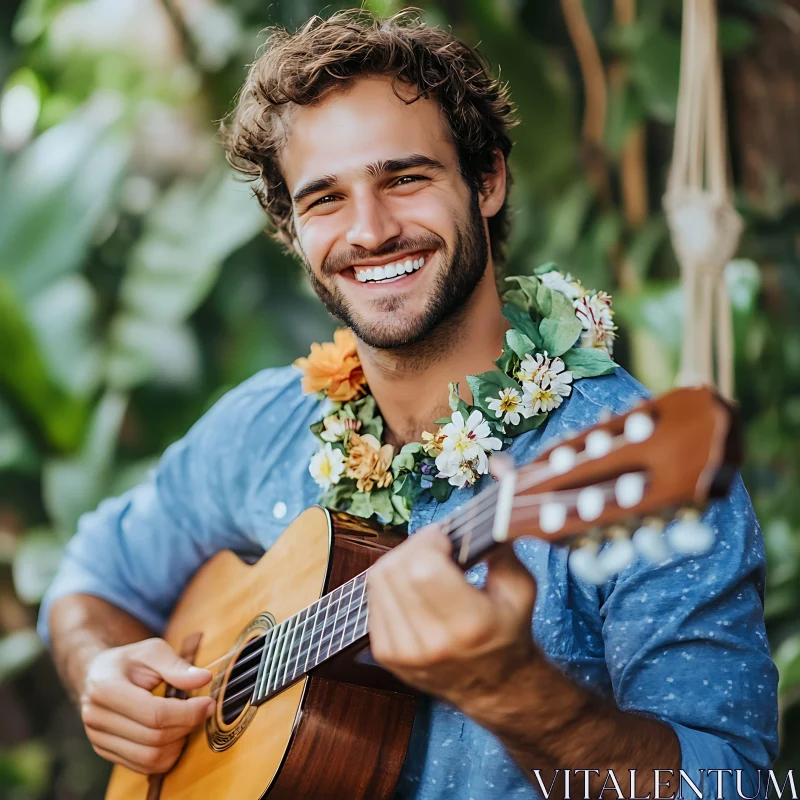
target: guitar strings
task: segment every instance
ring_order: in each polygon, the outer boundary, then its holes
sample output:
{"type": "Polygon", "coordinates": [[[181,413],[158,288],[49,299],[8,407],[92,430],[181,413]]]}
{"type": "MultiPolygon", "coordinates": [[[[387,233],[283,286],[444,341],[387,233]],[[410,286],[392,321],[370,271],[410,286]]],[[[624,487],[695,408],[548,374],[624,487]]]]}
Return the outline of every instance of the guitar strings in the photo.
{"type": "MultiPolygon", "coordinates": [[[[306,642],[313,643],[317,633],[321,631],[318,651],[327,645],[327,655],[321,660],[326,660],[335,639],[340,637],[340,646],[336,652],[340,652],[348,636],[353,636],[347,646],[368,633],[366,626],[361,634],[357,634],[358,629],[368,618],[368,606],[362,604],[357,615],[352,618],[348,611],[343,618],[335,613],[334,623],[329,632],[325,632],[326,623],[321,627],[316,624],[308,631],[305,626],[311,614],[303,622],[303,630],[296,646],[292,645],[286,655],[283,678],[277,681],[266,694],[281,690],[307,673],[307,659],[302,671],[298,673],[299,658],[306,646],[306,642]],[[295,668],[289,669],[294,659],[295,668]]],[[[564,490],[560,492],[552,492],[532,498],[524,498],[526,502],[519,504],[515,501],[514,508],[534,513],[533,505],[541,505],[553,495],[563,494],[572,495],[576,494],[576,490],[564,490]]],[[[226,694],[223,703],[223,707],[253,693],[256,682],[254,677],[244,688],[231,695],[226,694]]],[[[260,663],[227,684],[227,689],[240,684],[258,672],[260,663]]],[[[486,527],[478,533],[476,541],[482,545],[490,542],[493,538],[490,530],[486,527]]],[[[607,495],[611,495],[612,487],[608,485],[598,487],[607,495]]],[[[334,604],[335,589],[329,596],[328,608],[334,604]]],[[[270,668],[276,666],[280,673],[282,658],[270,668]]],[[[249,658],[262,655],[263,649],[249,658]]],[[[270,675],[267,684],[271,684],[274,676],[270,675]]],[[[362,571],[353,581],[366,574],[362,571]]],[[[236,664],[240,667],[247,659],[236,664]]],[[[316,658],[312,668],[318,665],[316,658]]],[[[355,588],[350,591],[351,599],[355,588]]],[[[341,602],[341,595],[335,602],[341,602]]],[[[338,590],[348,585],[344,583],[338,590]]],[[[366,592],[366,581],[363,587],[366,592]]]]}
{"type": "MultiPolygon", "coordinates": [[[[327,604],[318,608],[315,615],[309,612],[303,623],[303,631],[295,646],[293,642],[288,652],[286,662],[288,664],[301,653],[307,644],[316,641],[317,634],[322,633],[319,643],[320,647],[333,639],[340,629],[335,626],[329,636],[323,632],[328,623],[324,621],[321,626],[317,620],[309,630],[305,626],[311,616],[319,617],[322,611],[329,611],[335,602],[339,602],[346,589],[352,584],[350,591],[351,599],[356,590],[354,585],[358,579],[367,574],[365,570],[335,589],[315,603],[320,603],[327,598],[327,604]]],[[[482,547],[492,541],[492,533],[480,529],[487,525],[493,515],[494,507],[487,507],[485,503],[480,503],[468,516],[471,523],[469,532],[477,534],[471,544],[482,547]],[[475,515],[483,505],[482,513],[475,515]]],[[[518,498],[514,500],[512,508],[516,510],[525,506],[538,505],[557,499],[563,499],[567,504],[573,500],[579,490],[558,490],[531,497],[518,498]]],[[[310,606],[299,611],[274,627],[262,637],[268,641],[279,626],[288,626],[290,621],[312,607],[310,606]]],[[[236,663],[238,668],[263,655],[263,648],[236,663]]],[[[258,668],[260,664],[252,670],[239,676],[227,686],[236,685],[258,668]]],[[[230,659],[230,652],[205,667],[208,669],[230,659]]],[[[337,622],[340,616],[336,612],[333,616],[337,622]]],[[[463,538],[466,534],[459,534],[456,540],[463,538]]],[[[366,580],[362,591],[366,592],[366,580]]],[[[482,492],[478,497],[482,497],[486,492],[482,492]]]]}

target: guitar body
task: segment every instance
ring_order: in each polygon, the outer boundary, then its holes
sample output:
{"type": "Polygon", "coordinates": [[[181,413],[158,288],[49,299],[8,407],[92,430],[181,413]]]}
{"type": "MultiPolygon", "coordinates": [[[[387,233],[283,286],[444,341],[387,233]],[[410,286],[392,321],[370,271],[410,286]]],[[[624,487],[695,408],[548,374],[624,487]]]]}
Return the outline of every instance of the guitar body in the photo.
{"type": "MultiPolygon", "coordinates": [[[[150,778],[116,766],[106,796],[107,800],[193,800],[205,798],[224,800],[391,800],[404,761],[415,713],[415,696],[378,666],[357,662],[351,647],[256,708],[247,704],[234,719],[218,700],[216,714],[190,736],[180,760],[166,776],[150,778]]],[[[212,697],[221,698],[236,675],[236,661],[247,656],[246,645],[270,627],[288,618],[372,565],[381,555],[406,538],[387,529],[378,529],[357,518],[313,506],[300,515],[258,562],[250,566],[228,550],[207,561],[188,586],[173,612],[165,637],[172,647],[200,667],[225,658],[211,686],[212,697]]]]}

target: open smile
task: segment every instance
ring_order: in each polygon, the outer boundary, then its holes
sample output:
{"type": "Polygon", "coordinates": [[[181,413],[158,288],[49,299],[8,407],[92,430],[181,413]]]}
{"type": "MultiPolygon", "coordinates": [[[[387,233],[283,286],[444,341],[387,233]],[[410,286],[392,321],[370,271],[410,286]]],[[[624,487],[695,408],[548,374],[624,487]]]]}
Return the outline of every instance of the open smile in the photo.
{"type": "Polygon", "coordinates": [[[371,284],[383,284],[396,282],[420,270],[428,262],[432,252],[412,254],[401,259],[384,264],[362,265],[352,267],[355,279],[360,283],[371,284]]]}

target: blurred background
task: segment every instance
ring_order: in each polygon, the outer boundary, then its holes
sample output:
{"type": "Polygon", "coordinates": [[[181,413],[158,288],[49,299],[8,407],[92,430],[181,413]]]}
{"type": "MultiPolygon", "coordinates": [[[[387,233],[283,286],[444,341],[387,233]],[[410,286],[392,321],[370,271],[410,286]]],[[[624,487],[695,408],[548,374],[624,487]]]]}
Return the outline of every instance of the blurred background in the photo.
{"type": "MultiPolygon", "coordinates": [[[[11,800],[101,798],[109,767],[94,755],[33,629],[38,604],[81,513],[138,482],[155,460],[220,394],[261,368],[288,363],[334,329],[294,263],[263,234],[264,216],[245,185],[234,181],[215,140],[218,120],[225,115],[269,23],[297,26],[311,15],[350,4],[299,0],[4,0],[0,6],[0,796],[11,800]]],[[[671,152],[679,73],[681,10],[678,0],[589,0],[582,5],[588,23],[581,41],[572,41],[564,16],[581,10],[574,0],[439,0],[420,4],[431,22],[445,25],[482,50],[511,86],[523,123],[514,131],[514,230],[507,271],[522,274],[551,259],[590,285],[613,291],[621,332],[616,359],[656,392],[668,389],[675,375],[682,329],[682,297],[660,203],[671,152]],[[585,86],[609,89],[599,137],[584,137],[585,86]],[[580,64],[575,45],[599,57],[580,64]]],[[[800,0],[731,0],[720,5],[726,99],[737,204],[748,225],[737,257],[725,271],[735,313],[737,392],[742,408],[747,449],[745,479],[763,525],[769,561],[766,613],[772,650],[781,672],[781,768],[800,765],[800,262],[800,0]]],[[[379,12],[399,10],[400,4],[376,1],[365,4],[379,12]]]]}

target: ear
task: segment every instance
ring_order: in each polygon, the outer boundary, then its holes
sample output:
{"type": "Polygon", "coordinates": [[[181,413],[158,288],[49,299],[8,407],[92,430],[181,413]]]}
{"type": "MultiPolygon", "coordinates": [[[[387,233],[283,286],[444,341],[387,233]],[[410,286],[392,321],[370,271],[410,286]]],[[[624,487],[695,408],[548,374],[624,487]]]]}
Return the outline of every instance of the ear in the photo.
{"type": "Polygon", "coordinates": [[[490,218],[497,214],[505,201],[507,188],[506,175],[506,165],[505,158],[499,150],[495,150],[492,171],[484,175],[480,195],[479,206],[483,217],[490,218]]]}

